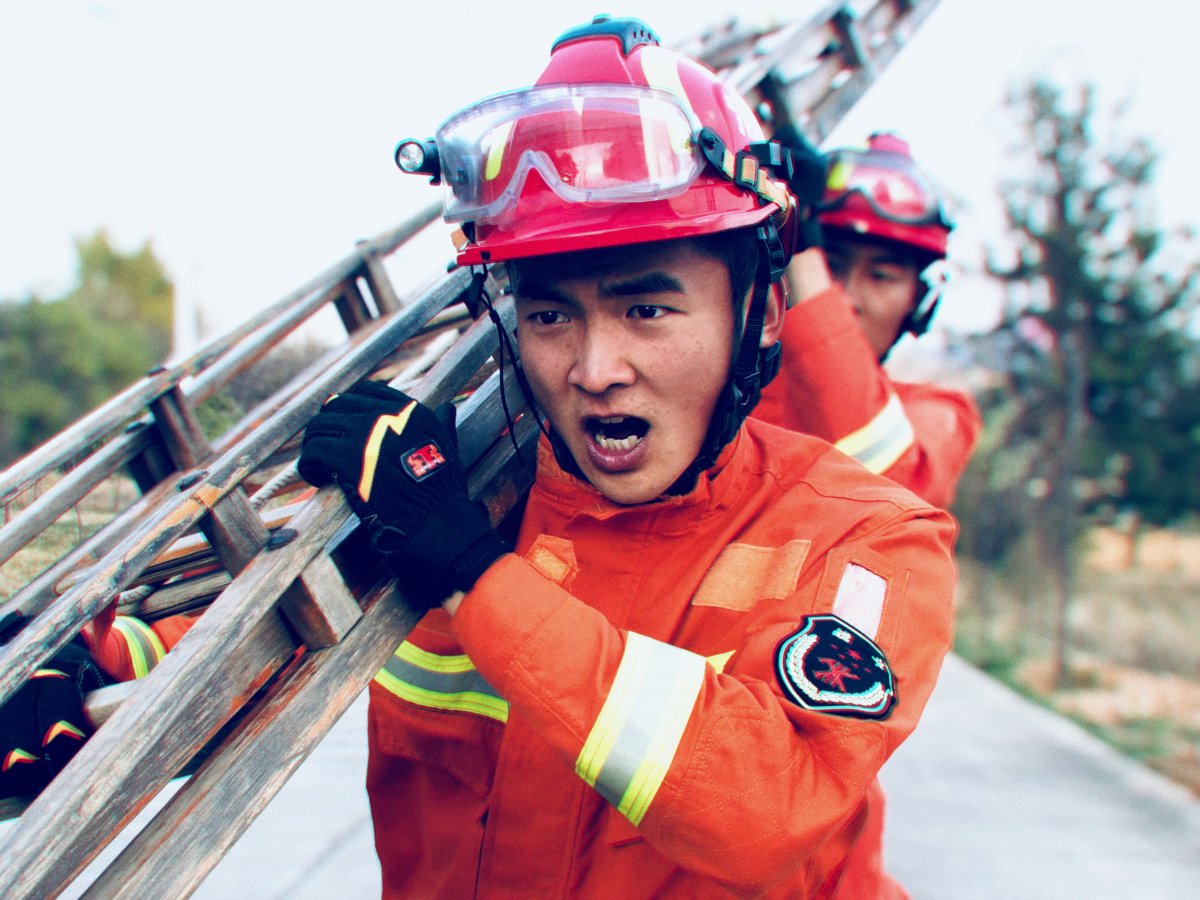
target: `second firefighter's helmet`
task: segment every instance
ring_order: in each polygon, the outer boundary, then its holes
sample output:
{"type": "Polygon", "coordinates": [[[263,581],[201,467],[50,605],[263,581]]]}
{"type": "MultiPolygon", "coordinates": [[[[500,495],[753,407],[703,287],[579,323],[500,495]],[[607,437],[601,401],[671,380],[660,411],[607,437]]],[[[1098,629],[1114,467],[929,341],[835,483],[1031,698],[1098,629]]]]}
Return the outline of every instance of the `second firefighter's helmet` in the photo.
{"type": "Polygon", "coordinates": [[[926,173],[917,166],[905,141],[891,133],[881,132],[869,136],[866,149],[842,148],[827,153],[828,174],[824,194],[818,208],[820,224],[826,229],[840,229],[906,244],[936,258],[945,258],[948,238],[953,226],[945,211],[939,190],[926,173]]]}
{"type": "Polygon", "coordinates": [[[939,190],[930,177],[914,162],[907,142],[892,133],[878,132],[869,136],[866,148],[840,148],[827,153],[828,174],[824,194],[817,208],[819,221],[828,238],[839,231],[901,244],[911,252],[920,273],[921,290],[900,331],[920,335],[927,331],[944,291],[947,275],[944,261],[953,224],[947,213],[939,190]]]}

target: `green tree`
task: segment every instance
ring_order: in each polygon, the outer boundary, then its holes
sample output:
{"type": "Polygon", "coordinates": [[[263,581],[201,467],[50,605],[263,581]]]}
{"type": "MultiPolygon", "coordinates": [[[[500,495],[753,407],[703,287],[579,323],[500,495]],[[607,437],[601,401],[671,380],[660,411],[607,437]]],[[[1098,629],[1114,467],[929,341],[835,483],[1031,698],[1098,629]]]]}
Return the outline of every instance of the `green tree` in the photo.
{"type": "Polygon", "coordinates": [[[114,250],[103,230],[88,239],[75,242],[78,255],[77,284],[62,297],[49,300],[33,296],[21,301],[0,302],[0,369],[4,374],[4,389],[0,394],[0,464],[7,465],[116,393],[164,359],[171,345],[174,287],[148,244],[130,255],[114,250]]]}
{"type": "Polygon", "coordinates": [[[1030,520],[1051,576],[1056,604],[1054,669],[1060,684],[1067,674],[1068,623],[1076,547],[1084,526],[1093,519],[1127,511],[1163,523],[1194,510],[1200,497],[1200,407],[1197,403],[1196,342],[1189,331],[1200,295],[1200,272],[1193,233],[1166,234],[1154,224],[1150,195],[1157,155],[1146,139],[1120,140],[1109,133],[1096,135],[1096,97],[1090,84],[1069,93],[1048,82],[1036,81],[1010,99],[1022,127],[1022,141],[1015,153],[1024,174],[1002,186],[1014,252],[1007,264],[989,263],[990,272],[1007,285],[1007,310],[1001,331],[1008,344],[1007,384],[1018,405],[1007,424],[1003,450],[1026,459],[1025,488],[1032,505],[1030,520]]]}

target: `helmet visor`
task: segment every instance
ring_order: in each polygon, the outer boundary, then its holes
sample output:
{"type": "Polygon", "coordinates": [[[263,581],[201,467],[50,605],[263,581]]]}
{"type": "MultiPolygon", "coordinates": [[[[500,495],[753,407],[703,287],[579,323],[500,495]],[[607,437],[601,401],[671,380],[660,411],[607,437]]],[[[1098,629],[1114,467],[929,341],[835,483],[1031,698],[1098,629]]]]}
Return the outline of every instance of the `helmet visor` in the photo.
{"type": "Polygon", "coordinates": [[[623,203],[666,199],[683,193],[705,166],[692,136],[697,127],[680,101],[670,92],[640,86],[618,85],[558,86],[532,88],[494,96],[453,116],[439,128],[436,137],[443,178],[447,186],[445,218],[451,221],[499,222],[512,212],[530,174],[534,171],[562,201],[582,203],[623,203]]]}
{"type": "Polygon", "coordinates": [[[824,196],[818,207],[818,212],[838,209],[854,196],[861,196],[877,215],[888,221],[909,225],[942,225],[948,227],[936,186],[914,166],[910,159],[900,154],[868,153],[851,150],[841,150],[832,155],[824,196]]]}

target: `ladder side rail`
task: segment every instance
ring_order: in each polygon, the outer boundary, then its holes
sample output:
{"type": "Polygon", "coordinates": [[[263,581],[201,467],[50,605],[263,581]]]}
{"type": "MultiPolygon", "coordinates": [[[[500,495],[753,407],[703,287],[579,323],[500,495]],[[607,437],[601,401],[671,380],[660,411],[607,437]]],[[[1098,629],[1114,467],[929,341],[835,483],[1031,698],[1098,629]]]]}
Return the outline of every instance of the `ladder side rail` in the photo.
{"type": "MultiPolygon", "coordinates": [[[[23,587],[0,606],[0,614],[16,612],[28,617],[37,616],[66,591],[93,575],[97,564],[118,544],[136,530],[144,527],[156,508],[162,503],[174,500],[178,493],[177,484],[185,473],[178,473],[172,479],[162,482],[136,500],[99,530],[79,544],[23,587]]],[[[0,649],[0,665],[3,659],[0,649]]]]}
{"type": "Polygon", "coordinates": [[[99,485],[114,474],[148,446],[147,434],[136,432],[124,434],[107,443],[17,514],[0,529],[0,566],[5,563],[39,536],[65,513],[71,509],[99,485]]]}
{"type": "Polygon", "coordinates": [[[272,687],[257,716],[245,719],[217,753],[211,754],[190,779],[96,879],[83,897],[189,896],[206,877],[392,655],[420,617],[407,607],[394,584],[372,603],[369,597],[362,620],[342,642],[324,651],[308,653],[295,663],[298,670],[272,687]]]}
{"type": "Polygon", "coordinates": [[[166,499],[150,513],[149,521],[118,543],[93,569],[93,577],[63,594],[0,651],[0,704],[9,698],[39,664],[60,650],[85,624],[101,612],[159,553],[197,524],[213,505],[238,485],[275,448],[292,437],[315,414],[324,397],[360,379],[431,316],[457,298],[466,287],[467,272],[455,272],[441,280],[422,297],[389,320],[369,339],[341,358],[316,387],[319,393],[294,398],[283,410],[214,461],[198,481],[173,498],[166,499]]]}
{"type": "Polygon", "coordinates": [[[878,76],[904,47],[912,35],[938,4],[939,0],[910,0],[906,2],[884,0],[861,20],[863,36],[860,40],[869,61],[868,65],[852,70],[845,84],[835,93],[831,93],[810,107],[810,118],[813,133],[823,138],[829,133],[874,82],[878,76]]]}
{"type": "MultiPolygon", "coordinates": [[[[32,618],[65,590],[90,576],[97,562],[134,529],[142,527],[156,504],[175,495],[174,485],[185,475],[177,472],[169,483],[158,485],[151,493],[144,495],[17,592],[0,606],[0,615],[12,611],[32,618]]],[[[320,394],[320,377],[344,355],[348,347],[338,346],[329,349],[270,397],[246,413],[243,418],[214,442],[214,454],[222,454],[257,430],[297,396],[304,394],[320,394]]],[[[492,351],[485,343],[492,324],[485,318],[472,324],[466,333],[474,336],[468,341],[460,340],[453,353],[444,354],[429,372],[477,371],[492,351]]],[[[510,333],[516,320],[511,301],[501,297],[496,307],[510,333]]],[[[349,346],[353,347],[368,339],[380,322],[374,319],[369,327],[349,337],[349,346]]],[[[152,618],[178,610],[168,609],[155,613],[156,603],[146,600],[152,618]]],[[[430,400],[435,404],[448,400],[450,396],[436,396],[430,400]]],[[[188,589],[181,586],[173,590],[173,594],[186,594],[188,589]]],[[[465,310],[449,320],[465,318],[465,310]]],[[[132,436],[123,436],[122,440],[134,440],[132,436]]],[[[172,598],[167,605],[179,602],[172,598]]]]}
{"type": "Polygon", "coordinates": [[[319,516],[341,498],[328,494],[298,514],[297,538],[280,550],[258,555],[151,673],[138,683],[137,689],[23,813],[20,828],[12,831],[0,857],[0,892],[7,896],[51,896],[66,886],[186,763],[295,652],[294,639],[276,611],[276,602],[304,565],[319,552],[340,523],[334,515],[319,516]]]}
{"type": "Polygon", "coordinates": [[[318,289],[301,301],[281,311],[250,334],[212,365],[196,375],[185,387],[191,403],[198,405],[229,385],[234,379],[252,366],[310,319],[332,304],[344,293],[347,282],[352,281],[357,273],[353,270],[345,278],[318,289]]]}
{"type": "MultiPolygon", "coordinates": [[[[836,37],[836,32],[832,18],[821,18],[787,27],[759,41],[763,48],[760,52],[752,54],[731,68],[723,70],[721,74],[732,86],[745,96],[750,95],[760,82],[771,72],[785,66],[801,63],[810,71],[831,56],[829,49],[836,37]]],[[[842,67],[840,62],[831,62],[835,69],[842,67]]],[[[832,16],[841,9],[833,11],[832,16]]]]}
{"type": "Polygon", "coordinates": [[[6,507],[34,485],[100,443],[119,433],[131,421],[144,413],[145,408],[153,398],[182,379],[184,373],[157,370],[135,383],[14,463],[0,474],[0,506],[6,507]]]}
{"type": "Polygon", "coordinates": [[[364,251],[387,254],[439,217],[440,205],[436,203],[427,206],[400,225],[364,243],[355,252],[233,329],[211,340],[195,353],[179,363],[157,369],[90,412],[0,473],[0,506],[6,506],[37,481],[75,459],[82,450],[104,440],[125,427],[129,420],[140,414],[154,397],[188,377],[197,375],[251,334],[292,306],[332,282],[341,282],[361,267],[364,251]]]}
{"type": "MultiPolygon", "coordinates": [[[[318,552],[326,552],[329,540],[351,516],[339,489],[323,489],[292,521],[299,537],[279,549],[259,554],[220,596],[161,664],[140,683],[139,688],[24,814],[22,827],[0,859],[30,858],[40,848],[46,859],[15,874],[11,887],[37,894],[76,876],[101,848],[187,761],[198,747],[193,743],[170,743],[170,736],[181,731],[207,740],[228,718],[237,705],[261,685],[261,665],[282,658],[277,645],[272,655],[258,645],[270,646],[272,630],[283,625],[275,612],[277,599],[318,552]],[[70,822],[88,821],[87,834],[68,835],[70,822]],[[103,783],[87,782],[88,772],[104,772],[103,783]]],[[[475,411],[495,404],[485,398],[498,390],[498,372],[478,391],[485,396],[475,411]]],[[[477,429],[476,413],[469,410],[464,420],[465,435],[477,429]]]]}
{"type": "MultiPolygon", "coordinates": [[[[419,619],[402,600],[402,586],[386,581],[367,596],[362,619],[340,644],[302,656],[254,707],[168,803],[107,868],[86,893],[87,897],[135,897],[152,887],[176,897],[190,894],[259,814],[384,664],[419,619]]],[[[497,523],[529,488],[533,470],[518,459],[505,435],[471,469],[471,482],[483,482],[471,495],[486,505],[497,523]]],[[[517,425],[523,458],[531,461],[539,432],[528,416],[517,425]]],[[[465,421],[474,427],[476,414],[495,400],[494,396],[473,412],[468,410],[465,421]]]]}

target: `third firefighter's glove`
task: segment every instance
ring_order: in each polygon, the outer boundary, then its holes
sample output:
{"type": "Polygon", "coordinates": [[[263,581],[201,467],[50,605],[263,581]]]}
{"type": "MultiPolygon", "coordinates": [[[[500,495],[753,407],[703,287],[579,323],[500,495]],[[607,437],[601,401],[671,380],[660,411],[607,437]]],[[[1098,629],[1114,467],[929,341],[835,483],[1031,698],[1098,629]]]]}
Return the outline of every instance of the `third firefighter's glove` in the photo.
{"type": "Polygon", "coordinates": [[[492,528],[485,510],[468,498],[465,473],[459,460],[454,428],[454,407],[448,403],[435,412],[403,393],[380,383],[365,381],[329,399],[306,429],[298,465],[301,476],[316,486],[338,483],[352,508],[368,528],[372,545],[387,557],[390,570],[401,579],[414,574],[427,585],[430,577],[453,589],[467,590],[498,557],[511,550],[492,528]]]}
{"type": "Polygon", "coordinates": [[[797,252],[812,247],[823,247],[823,238],[817,215],[817,208],[824,194],[827,174],[827,161],[804,135],[790,124],[784,124],[773,133],[772,137],[790,151],[792,159],[792,174],[788,181],[789,188],[796,200],[798,221],[797,252]]]}
{"type": "Polygon", "coordinates": [[[103,686],[107,680],[81,641],[76,639],[40,667],[0,708],[0,797],[29,797],[38,793],[69,761],[82,746],[92,730],[83,712],[84,694],[103,686]]]}

